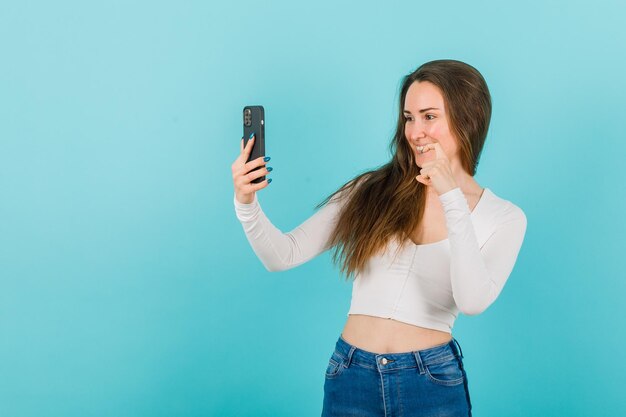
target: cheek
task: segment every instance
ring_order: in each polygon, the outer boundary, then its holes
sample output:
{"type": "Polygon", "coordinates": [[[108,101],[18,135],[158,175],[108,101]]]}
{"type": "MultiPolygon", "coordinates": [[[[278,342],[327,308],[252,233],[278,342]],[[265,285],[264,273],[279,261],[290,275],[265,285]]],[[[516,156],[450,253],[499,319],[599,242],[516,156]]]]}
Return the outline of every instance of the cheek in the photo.
{"type": "Polygon", "coordinates": [[[441,137],[445,130],[443,128],[440,124],[433,124],[426,129],[428,135],[434,137],[432,138],[437,138],[441,137]]]}
{"type": "Polygon", "coordinates": [[[431,125],[427,133],[431,137],[438,141],[446,153],[450,152],[454,146],[454,141],[445,123],[443,124],[440,123],[431,125]]]}

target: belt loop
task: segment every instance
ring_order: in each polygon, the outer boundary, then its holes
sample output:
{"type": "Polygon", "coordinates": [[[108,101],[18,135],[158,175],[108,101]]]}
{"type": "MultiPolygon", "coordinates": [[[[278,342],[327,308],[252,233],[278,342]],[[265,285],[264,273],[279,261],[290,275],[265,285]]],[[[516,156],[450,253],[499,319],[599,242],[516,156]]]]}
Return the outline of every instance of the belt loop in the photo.
{"type": "Polygon", "coordinates": [[[420,374],[424,374],[425,372],[424,366],[420,355],[419,352],[420,351],[413,351],[417,364],[418,368],[420,374]]]}
{"type": "Polygon", "coordinates": [[[458,347],[460,356],[461,356],[462,359],[463,357],[463,355],[462,350],[460,345],[456,339],[456,338],[453,337],[453,340],[458,347]]]}
{"type": "Polygon", "coordinates": [[[356,350],[356,347],[352,345],[349,346],[351,346],[349,352],[348,351],[348,356],[345,364],[345,368],[347,368],[350,366],[354,351],[356,350]]]}

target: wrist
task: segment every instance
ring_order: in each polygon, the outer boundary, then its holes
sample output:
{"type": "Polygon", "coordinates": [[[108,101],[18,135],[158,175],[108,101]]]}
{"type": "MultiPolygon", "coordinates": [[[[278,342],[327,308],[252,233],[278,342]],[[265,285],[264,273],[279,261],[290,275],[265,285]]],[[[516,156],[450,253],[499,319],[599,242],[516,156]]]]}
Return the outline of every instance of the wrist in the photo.
{"type": "Polygon", "coordinates": [[[247,194],[237,194],[236,192],[235,197],[237,202],[241,204],[252,204],[254,201],[255,193],[247,194]]]}

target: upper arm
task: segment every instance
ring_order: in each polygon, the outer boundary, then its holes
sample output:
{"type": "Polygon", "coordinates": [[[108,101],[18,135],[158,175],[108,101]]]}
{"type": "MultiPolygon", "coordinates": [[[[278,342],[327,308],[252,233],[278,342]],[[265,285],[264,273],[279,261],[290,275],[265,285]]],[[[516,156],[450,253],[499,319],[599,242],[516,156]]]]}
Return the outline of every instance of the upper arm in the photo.
{"type": "Polygon", "coordinates": [[[340,204],[332,201],[322,207],[310,217],[293,229],[285,234],[289,241],[289,250],[288,257],[285,261],[286,269],[295,267],[312,259],[330,248],[329,239],[335,227],[339,214],[340,204]]]}
{"type": "Polygon", "coordinates": [[[503,218],[492,235],[488,239],[483,246],[481,250],[488,269],[500,292],[513,269],[524,239],[527,226],[527,219],[523,211],[519,208],[515,206],[511,206],[503,216],[503,218]]]}
{"type": "Polygon", "coordinates": [[[499,295],[504,287],[513,269],[516,262],[524,239],[527,226],[527,219],[524,213],[519,207],[511,205],[503,215],[495,230],[480,249],[481,257],[484,261],[489,281],[489,291],[483,292],[484,297],[481,303],[478,296],[475,310],[468,313],[478,314],[483,311],[492,304],[499,295]]]}

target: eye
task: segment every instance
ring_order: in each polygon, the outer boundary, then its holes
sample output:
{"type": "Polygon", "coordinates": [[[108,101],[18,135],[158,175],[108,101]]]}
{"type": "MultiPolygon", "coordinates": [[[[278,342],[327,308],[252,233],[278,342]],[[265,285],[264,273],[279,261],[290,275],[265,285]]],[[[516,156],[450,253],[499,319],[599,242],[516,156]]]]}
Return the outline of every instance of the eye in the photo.
{"type": "Polygon", "coordinates": [[[431,120],[433,119],[428,119],[429,116],[432,116],[434,120],[435,116],[431,114],[426,114],[426,116],[427,120],[431,120]]]}
{"type": "Polygon", "coordinates": [[[412,119],[410,117],[405,115],[404,117],[405,121],[409,121],[412,119]]]}

